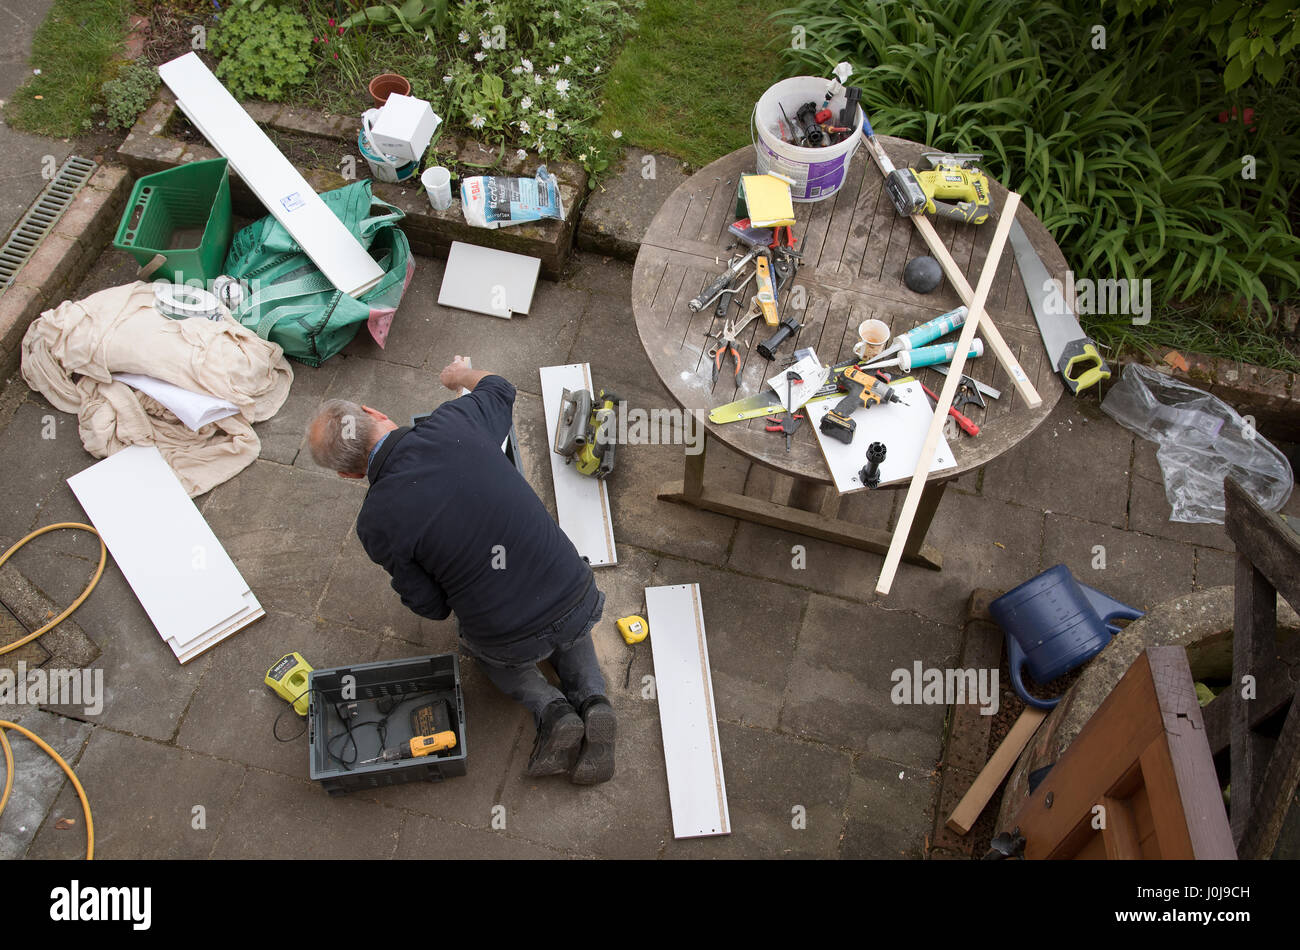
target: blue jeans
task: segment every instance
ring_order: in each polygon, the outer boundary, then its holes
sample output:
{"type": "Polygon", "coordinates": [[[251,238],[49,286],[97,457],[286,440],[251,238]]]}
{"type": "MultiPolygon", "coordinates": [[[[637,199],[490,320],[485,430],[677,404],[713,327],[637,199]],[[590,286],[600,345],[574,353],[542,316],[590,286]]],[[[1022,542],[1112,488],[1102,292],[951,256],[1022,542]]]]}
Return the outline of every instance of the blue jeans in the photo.
{"type": "Polygon", "coordinates": [[[587,698],[605,694],[606,684],[599,667],[590,633],[603,614],[605,595],[596,586],[593,580],[581,600],[558,619],[541,630],[515,640],[503,642],[474,641],[461,636],[460,643],[464,651],[479,661],[487,677],[504,693],[525,706],[532,712],[536,724],[540,724],[543,710],[554,701],[565,699],[577,710],[587,698]],[[547,680],[536,664],[550,660],[563,688],[559,690],[547,680]]]}

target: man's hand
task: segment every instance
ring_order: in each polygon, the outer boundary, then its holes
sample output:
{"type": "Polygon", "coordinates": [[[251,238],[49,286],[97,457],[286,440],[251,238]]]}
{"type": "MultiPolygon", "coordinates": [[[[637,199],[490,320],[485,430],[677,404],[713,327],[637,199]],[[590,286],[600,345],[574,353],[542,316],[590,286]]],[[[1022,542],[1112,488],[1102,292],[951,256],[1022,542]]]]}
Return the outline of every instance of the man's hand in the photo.
{"type": "Polygon", "coordinates": [[[454,392],[464,389],[473,390],[480,380],[491,374],[485,371],[475,370],[470,367],[468,357],[458,355],[440,372],[440,381],[443,386],[454,392]]]}

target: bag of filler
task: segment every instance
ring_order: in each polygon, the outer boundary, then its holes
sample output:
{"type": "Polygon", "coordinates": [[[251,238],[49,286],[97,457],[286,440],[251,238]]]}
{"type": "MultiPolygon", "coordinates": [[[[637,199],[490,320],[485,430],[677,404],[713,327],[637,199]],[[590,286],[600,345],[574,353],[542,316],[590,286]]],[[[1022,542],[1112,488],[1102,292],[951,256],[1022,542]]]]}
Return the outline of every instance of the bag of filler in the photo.
{"type": "Polygon", "coordinates": [[[557,179],[543,165],[538,168],[535,178],[510,178],[498,176],[476,176],[463,179],[461,183],[461,202],[466,221],[471,225],[490,229],[544,219],[564,220],[565,215],[557,179]]]}

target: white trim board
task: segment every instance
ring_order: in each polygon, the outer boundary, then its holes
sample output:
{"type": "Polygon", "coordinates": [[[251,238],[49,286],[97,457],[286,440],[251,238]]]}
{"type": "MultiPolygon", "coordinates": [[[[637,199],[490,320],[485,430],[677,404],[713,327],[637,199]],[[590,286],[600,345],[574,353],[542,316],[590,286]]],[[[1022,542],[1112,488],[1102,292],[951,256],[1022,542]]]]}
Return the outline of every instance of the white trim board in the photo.
{"type": "Polygon", "coordinates": [[[156,447],[131,446],[66,479],[160,635],[183,663],[264,614],[260,604],[156,447]]]}
{"type": "Polygon", "coordinates": [[[343,292],[355,297],[376,284],[383,276],[383,270],[195,53],[191,52],[157,67],[161,77],[175,95],[181,110],[211,144],[224,157],[261,202],[289,232],[328,280],[343,292]]]}
{"type": "Polygon", "coordinates": [[[645,588],[645,593],[657,695],[675,839],[731,834],[731,830],[699,585],[690,584],[645,588]]]}
{"type": "MultiPolygon", "coordinates": [[[[839,403],[839,398],[820,400],[804,405],[806,418],[803,424],[812,426],[834,480],[837,491],[841,494],[865,490],[857,476],[866,462],[866,449],[873,442],[883,442],[886,447],[886,457],[881,466],[881,486],[906,481],[914,474],[933,412],[919,381],[909,380],[896,383],[893,387],[907,404],[891,403],[858,409],[852,416],[857,425],[852,443],[846,444],[822,432],[819,427],[822,417],[839,403]]],[[[941,435],[930,470],[934,473],[957,466],[949,444],[941,435]]]]}
{"type": "Polygon", "coordinates": [[[559,524],[581,554],[593,567],[617,564],[617,557],[612,525],[612,515],[606,481],[579,474],[575,467],[554,451],[554,437],[564,390],[592,389],[589,363],[539,368],[546,423],[547,450],[552,470],[559,524]]]}
{"type": "Polygon", "coordinates": [[[515,313],[527,314],[530,308],[540,269],[541,259],[461,242],[455,240],[450,248],[438,299],[439,305],[510,319],[515,313]]]}

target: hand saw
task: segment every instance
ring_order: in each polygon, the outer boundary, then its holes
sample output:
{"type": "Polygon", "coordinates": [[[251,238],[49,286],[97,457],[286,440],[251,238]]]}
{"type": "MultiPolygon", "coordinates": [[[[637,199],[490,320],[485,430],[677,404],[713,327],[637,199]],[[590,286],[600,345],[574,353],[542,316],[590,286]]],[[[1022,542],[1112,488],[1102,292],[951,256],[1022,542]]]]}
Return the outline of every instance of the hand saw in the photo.
{"type": "Polygon", "coordinates": [[[1044,297],[1049,291],[1051,278],[1019,222],[1013,221],[1009,236],[1034,315],[1040,330],[1051,365],[1062,377],[1067,387],[1075,394],[1110,377],[1111,372],[1093,340],[1084,333],[1067,300],[1060,313],[1047,313],[1044,297]]]}

